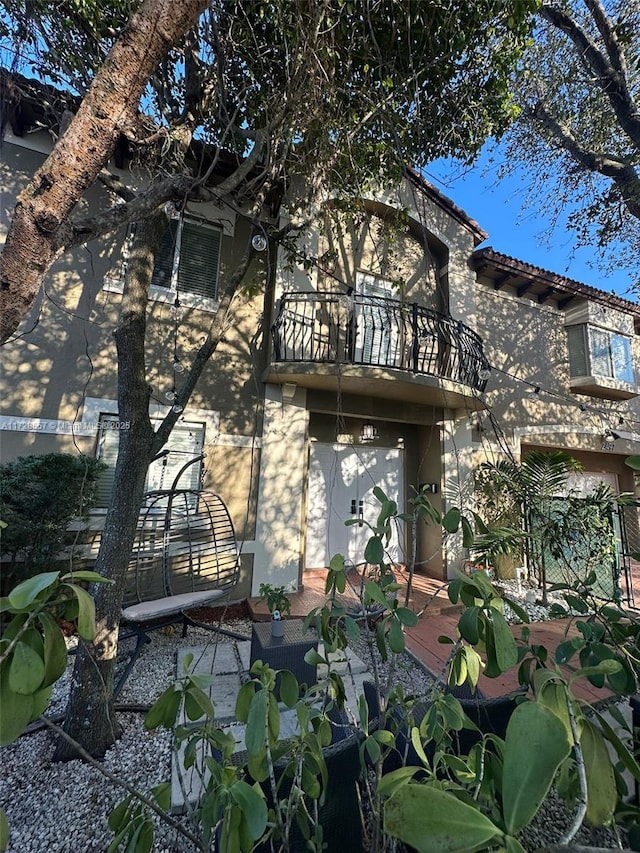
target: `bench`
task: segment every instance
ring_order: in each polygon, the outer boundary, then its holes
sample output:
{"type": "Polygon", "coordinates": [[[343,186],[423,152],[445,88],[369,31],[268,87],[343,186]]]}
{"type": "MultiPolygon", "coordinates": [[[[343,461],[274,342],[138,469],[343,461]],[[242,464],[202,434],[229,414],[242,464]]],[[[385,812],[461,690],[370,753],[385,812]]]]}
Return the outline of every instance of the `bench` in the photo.
{"type": "Polygon", "coordinates": [[[129,563],[121,618],[131,630],[120,638],[136,637],[136,646],[123,672],[117,680],[114,692],[118,696],[144,645],[150,642],[148,630],[172,624],[178,618],[182,619],[184,637],[189,624],[199,624],[187,615],[187,611],[212,604],[229,595],[238,583],[240,558],[234,529],[227,507],[217,494],[203,490],[173,489],[148,492],[145,496],[139,515],[135,542],[129,563]]]}

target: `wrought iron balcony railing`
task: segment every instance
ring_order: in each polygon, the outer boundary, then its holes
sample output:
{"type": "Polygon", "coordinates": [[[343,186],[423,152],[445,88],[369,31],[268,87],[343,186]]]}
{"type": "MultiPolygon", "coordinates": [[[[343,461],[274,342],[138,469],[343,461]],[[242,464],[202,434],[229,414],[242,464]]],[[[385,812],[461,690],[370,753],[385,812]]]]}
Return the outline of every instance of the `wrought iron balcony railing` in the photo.
{"type": "Polygon", "coordinates": [[[286,293],[281,299],[277,316],[272,327],[275,362],[312,362],[326,364],[335,363],[384,367],[451,380],[469,386],[477,391],[484,391],[490,367],[483,351],[481,338],[462,322],[414,303],[408,304],[395,300],[358,294],[286,293]]]}

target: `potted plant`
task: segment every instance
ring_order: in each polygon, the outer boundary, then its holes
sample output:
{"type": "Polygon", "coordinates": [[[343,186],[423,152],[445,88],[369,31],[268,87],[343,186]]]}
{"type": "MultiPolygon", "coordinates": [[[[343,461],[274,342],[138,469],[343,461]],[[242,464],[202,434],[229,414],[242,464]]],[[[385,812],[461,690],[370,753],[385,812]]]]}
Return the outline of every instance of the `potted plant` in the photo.
{"type": "Polygon", "coordinates": [[[291,609],[291,603],[286,593],[286,588],[283,586],[274,586],[268,583],[264,583],[260,585],[259,591],[260,599],[265,602],[271,614],[271,632],[273,637],[282,637],[284,633],[284,625],[283,621],[286,616],[290,615],[291,609]]]}

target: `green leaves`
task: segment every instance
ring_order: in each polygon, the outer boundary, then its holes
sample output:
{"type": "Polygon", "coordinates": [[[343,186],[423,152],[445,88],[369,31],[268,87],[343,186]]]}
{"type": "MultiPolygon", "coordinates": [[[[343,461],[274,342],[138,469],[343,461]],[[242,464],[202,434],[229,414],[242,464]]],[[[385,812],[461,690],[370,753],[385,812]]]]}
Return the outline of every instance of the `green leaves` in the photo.
{"type": "Polygon", "coordinates": [[[242,780],[237,780],[230,788],[231,797],[240,809],[250,836],[253,841],[257,840],[262,836],[267,824],[267,807],[264,798],[259,790],[242,780]]]}
{"type": "Polygon", "coordinates": [[[407,784],[399,788],[384,805],[384,829],[387,834],[413,847],[420,853],[472,853],[486,847],[495,839],[500,839],[502,834],[498,827],[474,806],[460,800],[453,794],[430,785],[407,784]]]}
{"type": "Polygon", "coordinates": [[[158,697],[145,717],[144,725],[147,730],[151,730],[163,726],[169,729],[175,725],[182,697],[182,693],[175,685],[171,685],[158,697]]]}
{"type": "Polygon", "coordinates": [[[474,605],[469,607],[464,610],[458,622],[458,629],[462,638],[472,645],[477,644],[480,640],[480,626],[479,622],[480,612],[480,608],[474,605]]]}
{"type": "Polygon", "coordinates": [[[505,824],[509,835],[515,835],[534,817],[547,794],[560,765],[569,755],[571,746],[565,725],[551,710],[534,701],[527,701],[516,707],[510,719],[507,729],[504,752],[502,795],[505,824]]]}
{"type": "Polygon", "coordinates": [[[454,533],[459,529],[461,514],[459,508],[454,507],[449,509],[442,519],[442,525],[445,530],[450,533],[454,533]]]}
{"type": "Polygon", "coordinates": [[[51,587],[59,577],[60,572],[49,572],[36,575],[22,582],[12,590],[8,597],[8,609],[15,611],[24,610],[34,603],[40,594],[51,587]]]}
{"type": "MultiPolygon", "coordinates": [[[[29,722],[45,710],[51,693],[51,687],[64,672],[67,664],[67,650],[65,641],[56,618],[77,615],[79,634],[91,640],[95,633],[95,607],[93,599],[81,586],[65,581],[70,575],[60,576],[60,572],[46,572],[32,577],[17,585],[2,602],[2,610],[13,614],[2,637],[3,651],[2,677],[0,681],[0,694],[3,710],[0,726],[0,737],[3,746],[20,736],[29,722]]],[[[74,578],[88,581],[107,581],[93,572],[75,573],[74,578]]]]}
{"type": "Polygon", "coordinates": [[[381,538],[374,536],[368,540],[364,553],[364,558],[367,563],[380,565],[384,560],[384,548],[381,538]]]}
{"type": "Polygon", "coordinates": [[[492,623],[493,631],[493,639],[496,657],[496,661],[499,668],[503,672],[516,665],[518,658],[517,646],[504,615],[500,611],[495,608],[491,608],[492,623]]]}
{"type": "Polygon", "coordinates": [[[77,630],[81,637],[92,642],[95,636],[95,603],[93,598],[87,591],[75,584],[68,583],[64,585],[73,592],[76,598],[78,605],[77,630]]]}
{"type": "Polygon", "coordinates": [[[45,665],[41,655],[40,655],[24,642],[19,642],[15,645],[9,668],[9,676],[8,681],[9,687],[14,693],[24,695],[33,694],[42,684],[45,672],[45,665]]]}
{"type": "Polygon", "coordinates": [[[2,710],[0,717],[0,746],[8,745],[20,736],[33,717],[34,700],[32,695],[18,694],[9,687],[9,671],[6,666],[0,672],[0,703],[2,710]]]}
{"type": "Polygon", "coordinates": [[[580,740],[585,766],[587,782],[587,819],[595,826],[604,826],[610,822],[616,809],[617,799],[617,792],[614,772],[605,741],[600,731],[587,719],[583,719],[581,723],[580,740]]]}
{"type": "Polygon", "coordinates": [[[44,674],[42,684],[46,686],[53,684],[60,678],[66,669],[67,661],[67,650],[63,635],[57,623],[49,613],[43,612],[37,617],[43,632],[44,646],[44,674]]]}
{"type": "MultiPolygon", "coordinates": [[[[458,621],[458,631],[461,638],[472,646],[481,645],[486,656],[485,674],[489,677],[497,677],[518,663],[518,649],[517,644],[502,611],[503,604],[484,572],[478,571],[469,576],[460,576],[450,584],[449,595],[452,602],[457,603],[460,599],[466,606],[458,621]]],[[[479,673],[480,661],[477,653],[472,655],[470,649],[469,653],[459,654],[453,658],[450,683],[462,684],[468,674],[476,684],[479,673]]]]}

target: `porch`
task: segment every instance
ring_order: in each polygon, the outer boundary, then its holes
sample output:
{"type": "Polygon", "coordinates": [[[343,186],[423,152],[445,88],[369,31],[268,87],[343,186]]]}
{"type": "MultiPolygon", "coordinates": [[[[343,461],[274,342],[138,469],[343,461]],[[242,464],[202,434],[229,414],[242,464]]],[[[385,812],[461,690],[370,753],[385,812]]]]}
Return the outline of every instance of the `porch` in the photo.
{"type": "MultiPolygon", "coordinates": [[[[408,651],[422,666],[437,676],[445,672],[451,646],[438,642],[438,637],[446,635],[454,639],[457,635],[457,623],[462,610],[462,605],[453,605],[448,598],[445,582],[425,575],[414,575],[409,607],[417,612],[425,611],[415,627],[406,629],[406,646],[408,651]]],[[[327,573],[323,570],[305,572],[303,589],[290,596],[292,607],[292,617],[303,618],[312,608],[321,606],[326,600],[323,588],[327,573]]],[[[579,633],[575,625],[575,619],[556,619],[529,623],[530,643],[545,646],[552,651],[569,636],[579,633]]],[[[491,698],[503,696],[518,689],[517,672],[515,668],[496,678],[480,677],[479,686],[484,696],[491,698]]],[[[581,679],[573,685],[575,694],[584,701],[599,702],[612,697],[612,692],[606,688],[597,689],[585,679],[581,679]]],[[[249,599],[248,604],[253,621],[266,620],[270,618],[265,605],[257,599],[249,599]]],[[[635,601],[640,603],[640,563],[633,561],[631,579],[635,601]]],[[[400,567],[396,567],[398,581],[403,585],[397,595],[404,605],[407,575],[400,567]]],[[[511,629],[514,636],[519,637],[522,626],[512,624],[511,629]]]]}

